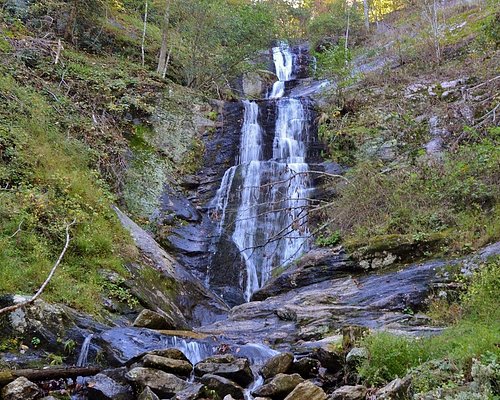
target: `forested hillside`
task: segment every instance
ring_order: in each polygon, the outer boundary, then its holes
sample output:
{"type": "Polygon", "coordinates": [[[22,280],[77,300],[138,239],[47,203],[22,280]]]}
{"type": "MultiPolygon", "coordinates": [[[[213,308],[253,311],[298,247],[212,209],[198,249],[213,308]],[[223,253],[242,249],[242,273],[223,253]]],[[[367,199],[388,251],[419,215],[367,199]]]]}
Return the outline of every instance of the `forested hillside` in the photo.
{"type": "MultiPolygon", "coordinates": [[[[265,398],[276,399],[497,399],[500,394],[499,242],[500,238],[500,12],[498,0],[206,0],[4,0],[0,2],[0,386],[5,399],[40,398],[51,393],[65,399],[72,391],[88,398],[117,398],[87,381],[77,385],[40,383],[32,394],[10,394],[2,370],[76,364],[82,342],[99,337],[90,349],[91,367],[127,367],[116,380],[131,399],[152,388],[153,398],[197,399],[265,398]],[[248,358],[243,378],[195,366],[196,382],[188,388],[180,368],[173,371],[177,389],[156,388],[149,378],[133,375],[135,368],[162,370],[156,362],[139,357],[185,336],[199,340],[195,359],[183,346],[190,373],[199,355],[219,357],[237,345],[234,355],[248,358]],[[269,357],[293,353],[286,368],[272,363],[273,373],[260,368],[269,357]],[[38,300],[20,306],[42,287],[38,300]],[[258,357],[244,346],[257,344],[258,357]],[[218,375],[235,382],[221,384],[218,375]]],[[[178,357],[153,353],[145,357],[178,357]]]]}

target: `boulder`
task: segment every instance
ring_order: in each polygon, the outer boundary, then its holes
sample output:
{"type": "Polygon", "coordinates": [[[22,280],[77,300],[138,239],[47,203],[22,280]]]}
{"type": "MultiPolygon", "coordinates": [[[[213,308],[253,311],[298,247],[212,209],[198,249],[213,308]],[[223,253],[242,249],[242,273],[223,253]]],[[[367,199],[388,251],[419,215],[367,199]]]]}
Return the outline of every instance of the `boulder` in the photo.
{"type": "Polygon", "coordinates": [[[352,365],[357,365],[359,364],[368,358],[368,352],[366,348],[362,347],[353,347],[346,356],[346,360],[347,364],[352,365]]]}
{"type": "Polygon", "coordinates": [[[231,395],[234,399],[239,400],[244,399],[244,389],[240,386],[234,382],[230,380],[220,376],[209,374],[202,376],[201,381],[209,390],[213,390],[218,396],[222,398],[227,395],[231,395]]]}
{"type": "Polygon", "coordinates": [[[321,282],[350,273],[359,269],[356,264],[352,261],[344,250],[339,246],[334,248],[324,248],[311,250],[295,262],[296,263],[280,275],[268,281],[265,286],[253,294],[252,300],[263,300],[269,297],[278,295],[298,287],[304,287],[312,284],[321,282]]]}
{"type": "Polygon", "coordinates": [[[410,397],[409,390],[411,382],[411,376],[409,375],[401,379],[397,378],[395,379],[382,388],[378,390],[375,394],[375,399],[380,400],[404,400],[410,397]]]}
{"type": "Polygon", "coordinates": [[[304,357],[293,364],[292,371],[299,374],[302,378],[307,379],[313,377],[318,374],[321,364],[319,360],[308,357],[304,357]]]}
{"type": "Polygon", "coordinates": [[[159,356],[171,359],[184,361],[189,362],[189,360],[181,350],[174,348],[168,348],[166,349],[160,349],[149,352],[146,354],[159,356]]]}
{"type": "Polygon", "coordinates": [[[293,365],[294,355],[291,353],[282,353],[275,356],[268,360],[262,368],[260,372],[262,376],[266,379],[270,378],[278,374],[283,374],[288,372],[293,365]]]}
{"type": "Polygon", "coordinates": [[[176,327],[163,316],[155,311],[145,309],[142,310],[133,323],[133,327],[140,327],[152,329],[175,329],[176,327]]]}
{"type": "Polygon", "coordinates": [[[205,389],[205,385],[198,383],[191,383],[187,388],[176,394],[172,400],[195,400],[199,398],[203,393],[205,389]]]}
{"type": "Polygon", "coordinates": [[[296,386],[294,390],[284,399],[286,400],[326,400],[327,396],[323,390],[309,381],[306,381],[296,386]]]}
{"type": "Polygon", "coordinates": [[[2,389],[2,399],[7,400],[33,400],[41,395],[41,391],[38,386],[24,377],[20,377],[8,384],[2,389]]]}
{"type": "Polygon", "coordinates": [[[190,376],[193,369],[192,364],[187,361],[173,359],[156,355],[151,354],[147,354],[143,359],[144,366],[161,370],[165,372],[172,373],[176,375],[185,376],[190,376]]]}
{"type": "Polygon", "coordinates": [[[195,365],[194,371],[197,376],[202,376],[207,374],[211,374],[221,376],[231,380],[243,386],[249,385],[253,380],[253,374],[250,368],[250,364],[246,358],[236,358],[231,355],[222,355],[220,356],[213,356],[195,365]]]}
{"type": "Polygon", "coordinates": [[[322,348],[317,348],[313,353],[312,357],[316,358],[324,368],[331,372],[336,372],[343,369],[342,357],[338,354],[333,352],[328,351],[322,348]]]}
{"type": "Polygon", "coordinates": [[[144,388],[148,386],[158,395],[162,397],[170,397],[187,388],[189,384],[188,383],[172,374],[167,373],[159,370],[141,367],[131,369],[126,375],[126,378],[131,382],[140,388],[144,388]]]}
{"type": "Polygon", "coordinates": [[[131,386],[127,384],[121,384],[107,375],[100,373],[89,379],[87,387],[87,391],[89,398],[97,400],[133,400],[134,398],[133,392],[131,386]]]}
{"type": "Polygon", "coordinates": [[[353,386],[343,386],[334,391],[331,396],[329,400],[364,400],[366,396],[367,390],[366,386],[360,385],[353,386]]]}
{"type": "Polygon", "coordinates": [[[160,400],[160,399],[147,385],[142,392],[140,394],[138,398],[138,400],[160,400]]]}
{"type": "Polygon", "coordinates": [[[261,396],[275,398],[283,398],[287,396],[295,387],[305,380],[298,374],[287,375],[285,374],[278,374],[268,383],[264,385],[257,389],[253,392],[254,396],[261,396]]]}

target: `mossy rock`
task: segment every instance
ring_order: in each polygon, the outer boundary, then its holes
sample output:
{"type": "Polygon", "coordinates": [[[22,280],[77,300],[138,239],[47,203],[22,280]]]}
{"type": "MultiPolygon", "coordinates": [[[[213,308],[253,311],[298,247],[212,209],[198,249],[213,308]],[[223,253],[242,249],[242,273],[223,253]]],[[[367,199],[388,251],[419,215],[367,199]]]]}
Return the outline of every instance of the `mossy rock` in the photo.
{"type": "Polygon", "coordinates": [[[449,236],[449,231],[428,234],[410,235],[388,235],[376,236],[366,241],[359,241],[353,240],[345,242],[345,246],[353,259],[359,263],[362,268],[367,269],[376,269],[398,263],[402,263],[414,261],[438,253],[440,248],[445,244],[449,236]]]}

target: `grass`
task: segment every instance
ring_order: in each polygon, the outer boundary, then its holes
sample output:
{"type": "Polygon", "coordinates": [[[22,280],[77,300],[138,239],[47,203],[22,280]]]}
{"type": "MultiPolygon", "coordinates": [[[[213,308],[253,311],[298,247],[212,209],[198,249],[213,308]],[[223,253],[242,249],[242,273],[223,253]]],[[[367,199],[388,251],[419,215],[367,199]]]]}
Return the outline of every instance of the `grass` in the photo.
{"type": "Polygon", "coordinates": [[[1,122],[0,135],[0,234],[0,293],[16,293],[33,294],[46,277],[64,244],[64,226],[74,218],[78,222],[71,230],[72,243],[62,263],[43,296],[47,301],[60,302],[97,315],[101,310],[100,296],[103,292],[103,283],[98,270],[107,269],[126,274],[123,263],[136,256],[128,234],[122,229],[109,207],[114,199],[106,185],[92,167],[95,161],[89,148],[77,140],[69,138],[58,127],[58,115],[44,97],[32,89],[19,83],[4,72],[0,70],[0,118],[1,122]]]}
{"type": "Polygon", "coordinates": [[[428,338],[412,339],[402,336],[397,336],[384,332],[373,334],[364,339],[363,344],[369,350],[369,359],[363,363],[359,371],[361,377],[370,385],[379,385],[398,377],[402,377],[412,369],[432,360],[440,360],[445,359],[452,363],[460,370],[466,369],[470,365],[472,358],[479,359],[489,354],[500,357],[500,349],[498,345],[500,341],[500,257],[491,259],[472,276],[468,289],[461,297],[462,318],[455,324],[445,330],[442,334],[428,338]]]}
{"type": "Polygon", "coordinates": [[[439,232],[446,232],[451,251],[468,251],[482,246],[500,237],[500,211],[498,201],[500,197],[500,191],[497,183],[500,179],[500,148],[496,129],[492,129],[488,137],[479,139],[478,142],[461,146],[456,153],[446,155],[443,163],[431,162],[425,158],[416,159],[413,163],[398,166],[397,169],[381,172],[382,166],[375,162],[365,162],[357,165],[348,172],[347,177],[352,183],[346,185],[341,189],[340,196],[332,205],[329,214],[334,230],[339,229],[343,237],[352,242],[368,242],[376,236],[385,235],[406,235],[418,237],[430,237],[439,232]]]}

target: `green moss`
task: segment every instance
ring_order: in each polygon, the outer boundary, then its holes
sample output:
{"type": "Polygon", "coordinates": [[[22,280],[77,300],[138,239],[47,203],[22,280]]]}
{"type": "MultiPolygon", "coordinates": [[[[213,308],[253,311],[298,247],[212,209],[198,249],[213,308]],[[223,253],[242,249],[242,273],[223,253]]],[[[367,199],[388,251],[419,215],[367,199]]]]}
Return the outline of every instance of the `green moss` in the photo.
{"type": "Polygon", "coordinates": [[[80,142],[71,139],[58,128],[58,116],[44,98],[28,87],[22,86],[2,72],[0,76],[0,91],[6,95],[0,101],[2,128],[0,135],[0,184],[5,190],[0,191],[0,245],[2,249],[0,256],[0,293],[34,293],[44,280],[63,247],[65,225],[74,219],[77,224],[70,229],[71,243],[62,263],[44,294],[46,301],[60,302],[96,314],[101,311],[100,299],[102,284],[98,273],[98,269],[110,269],[126,275],[123,262],[134,255],[132,244],[128,234],[122,229],[110,207],[114,199],[97,173],[90,168],[92,153],[80,142]]]}

